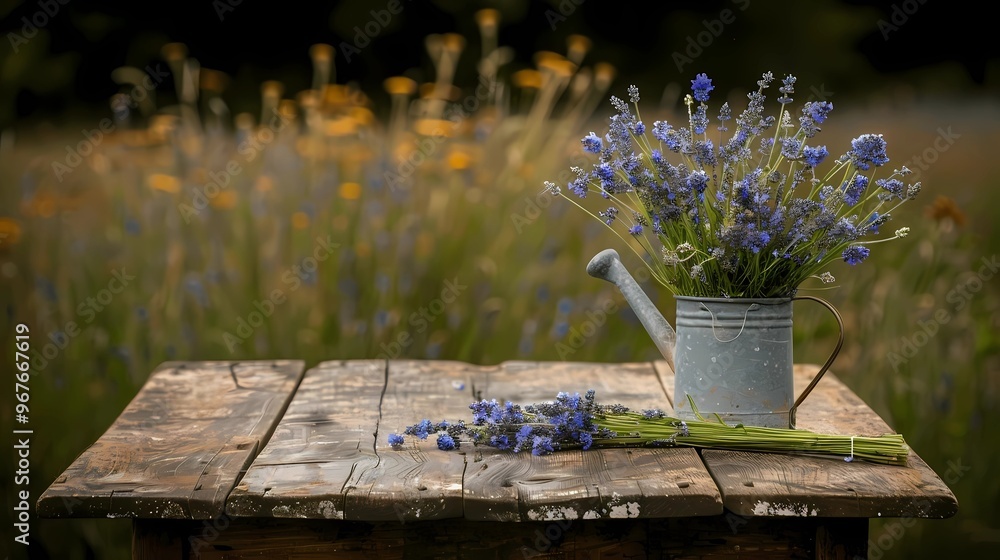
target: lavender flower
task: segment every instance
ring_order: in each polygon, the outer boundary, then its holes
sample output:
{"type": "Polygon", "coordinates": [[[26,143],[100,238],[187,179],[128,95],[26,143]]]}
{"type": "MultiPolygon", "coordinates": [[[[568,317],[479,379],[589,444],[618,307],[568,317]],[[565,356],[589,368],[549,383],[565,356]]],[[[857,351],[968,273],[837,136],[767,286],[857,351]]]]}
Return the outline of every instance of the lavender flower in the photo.
{"type": "Polygon", "coordinates": [[[452,450],[458,448],[460,445],[452,436],[446,433],[438,435],[437,442],[437,447],[442,450],[452,450]]]}
{"type": "Polygon", "coordinates": [[[842,255],[845,262],[853,266],[859,264],[869,256],[870,250],[866,247],[858,245],[853,245],[844,250],[842,255]]]}
{"type": "Polygon", "coordinates": [[[820,124],[824,122],[833,108],[833,103],[825,101],[821,101],[819,102],[810,102],[805,104],[805,108],[804,110],[813,121],[820,124]]]}
{"type": "Polygon", "coordinates": [[[665,121],[655,121],[652,132],[654,137],[661,142],[666,143],[668,142],[667,137],[673,127],[665,121]]]}
{"type": "Polygon", "coordinates": [[[414,435],[421,439],[426,439],[433,430],[434,427],[430,420],[426,419],[415,425],[407,427],[404,433],[410,435],[414,435]]]}
{"type": "Polygon", "coordinates": [[[691,123],[694,134],[704,134],[705,130],[707,129],[709,120],[707,114],[707,106],[701,104],[691,118],[691,123]]]}
{"type": "Polygon", "coordinates": [[[709,92],[715,89],[710,78],[709,79],[705,73],[696,75],[694,80],[691,81],[694,100],[701,102],[707,102],[709,99],[709,92]]]}
{"type": "Polygon", "coordinates": [[[817,167],[829,154],[827,149],[825,146],[813,147],[808,147],[803,148],[803,159],[808,166],[813,167],[817,167]]]}
{"type": "Polygon", "coordinates": [[[802,142],[794,138],[786,138],[781,140],[781,155],[788,159],[796,159],[799,157],[799,153],[802,148],[802,142]]]}
{"type": "Polygon", "coordinates": [[[396,447],[401,446],[404,442],[404,437],[399,434],[393,433],[388,435],[388,442],[390,446],[396,447]]]}
{"type": "MultiPolygon", "coordinates": [[[[815,452],[821,449],[827,454],[844,455],[848,445],[853,457],[893,464],[905,464],[908,448],[899,436],[884,436],[895,438],[891,444],[884,440],[873,442],[871,438],[823,435],[797,430],[732,426],[712,421],[684,421],[666,416],[661,410],[653,409],[636,412],[619,404],[605,405],[596,403],[594,391],[590,390],[582,397],[577,393],[559,393],[554,401],[521,406],[508,402],[501,406],[494,400],[482,400],[469,406],[474,415],[486,419],[482,425],[466,425],[463,421],[438,423],[449,431],[438,434],[437,447],[444,451],[460,449],[463,441],[515,452],[530,450],[533,455],[544,455],[568,448],[590,449],[604,444],[623,445],[718,447],[725,448],[738,439],[735,449],[773,451],[776,436],[783,441],[782,450],[788,450],[788,443],[796,442],[800,451],[815,452]],[[891,457],[887,455],[888,445],[894,445],[891,457]],[[514,411],[520,412],[525,416],[515,419],[514,411]]],[[[392,438],[394,447],[402,442],[402,435],[392,438]]]]}
{"type": "Polygon", "coordinates": [[[508,450],[513,448],[513,445],[510,441],[509,437],[505,434],[503,434],[490,436],[489,445],[496,448],[500,450],[508,450]]]}
{"type": "Polygon", "coordinates": [[[630,85],[628,88],[628,91],[631,103],[636,103],[640,100],[638,88],[634,85],[630,85]]]}
{"type": "MultiPolygon", "coordinates": [[[[708,127],[708,101],[715,86],[706,74],[697,74],[691,82],[692,94],[686,98],[690,117],[684,126],[656,120],[648,129],[623,99],[611,98],[615,112],[603,137],[593,131],[581,140],[585,151],[596,156],[592,169],[586,172],[575,167],[567,188],[583,200],[592,187],[608,202],[589,211],[622,238],[627,234],[652,254],[657,279],[676,294],[712,297],[790,297],[807,278],[821,278],[824,267],[839,257],[856,266],[870,255],[865,237],[875,235],[885,218],[877,213],[888,200],[907,201],[919,194],[920,183],[904,184],[905,168],[880,179],[875,169],[888,163],[885,140],[878,133],[858,136],[830,172],[820,169],[829,163],[829,147],[811,142],[832,113],[833,104],[827,101],[804,102],[796,122],[790,107],[796,84],[795,76],[785,76],[777,89],[777,115],[767,114],[767,90],[775,80],[771,72],[763,73],[745,108],[735,119],[727,103],[719,111],[719,131],[731,133],[715,135],[708,127]],[[686,254],[674,249],[687,242],[693,249],[686,254]],[[869,182],[877,183],[878,193],[869,192],[869,182]]],[[[569,428],[574,413],[548,415],[552,429],[536,427],[531,437],[552,437],[554,442],[578,441],[584,431],[569,428]]],[[[629,87],[628,101],[638,103],[638,89],[629,87]]],[[[519,442],[522,447],[534,446],[532,439],[519,442]]],[[[508,440],[517,447],[513,431],[508,440]]]]}
{"type": "Polygon", "coordinates": [[[869,181],[867,177],[863,175],[856,175],[853,180],[846,182],[843,188],[845,195],[844,202],[850,206],[854,206],[859,202],[867,187],[869,181]]]}
{"type": "Polygon", "coordinates": [[[725,123],[732,119],[732,113],[730,108],[728,102],[727,102],[722,105],[718,118],[720,122],[718,129],[723,132],[728,131],[728,128],[725,123]]]}
{"type": "Polygon", "coordinates": [[[799,119],[801,131],[806,138],[812,138],[820,130],[818,124],[823,123],[834,106],[829,102],[808,102],[803,106],[802,113],[799,119]]]}
{"type": "Polygon", "coordinates": [[[581,141],[586,152],[598,154],[602,151],[603,147],[602,140],[592,131],[588,136],[584,137],[581,141]]]}
{"type": "Polygon", "coordinates": [[[598,215],[605,218],[605,223],[609,226],[611,226],[617,217],[619,212],[617,208],[612,206],[605,211],[599,213],[598,215]]]}
{"type": "Polygon", "coordinates": [[[883,198],[890,200],[893,198],[897,198],[901,199],[905,198],[904,192],[905,186],[902,181],[894,178],[888,179],[880,179],[876,181],[876,185],[886,191],[883,198]]]}
{"type": "Polygon", "coordinates": [[[873,166],[879,166],[883,165],[889,161],[886,151],[886,143],[881,134],[864,134],[859,137],[852,140],[851,144],[853,148],[847,153],[851,160],[858,169],[865,171],[869,170],[873,166]]]}
{"type": "Polygon", "coordinates": [[[703,167],[716,167],[717,161],[714,145],[710,139],[695,141],[694,148],[693,161],[703,167]]]}
{"type": "Polygon", "coordinates": [[[516,442],[513,449],[515,453],[519,452],[532,437],[533,427],[529,425],[526,425],[519,428],[516,434],[516,442]]]}
{"type": "Polygon", "coordinates": [[[779,88],[779,92],[783,94],[778,100],[782,105],[789,104],[793,99],[789,96],[794,93],[794,85],[796,81],[796,77],[789,75],[783,80],[783,85],[779,88]]]}
{"type": "Polygon", "coordinates": [[[532,454],[537,456],[540,455],[544,455],[553,452],[557,444],[554,444],[551,437],[545,436],[535,436],[533,440],[532,450],[532,454]]]}

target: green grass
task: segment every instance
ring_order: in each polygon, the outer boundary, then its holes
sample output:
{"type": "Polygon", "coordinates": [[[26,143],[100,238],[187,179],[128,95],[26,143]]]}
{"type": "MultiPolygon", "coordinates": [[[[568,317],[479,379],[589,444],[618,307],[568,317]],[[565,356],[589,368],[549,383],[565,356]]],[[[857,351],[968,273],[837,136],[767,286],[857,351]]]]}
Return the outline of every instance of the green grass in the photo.
{"type": "MultiPolygon", "coordinates": [[[[407,332],[413,343],[399,349],[398,357],[452,359],[486,364],[515,359],[617,362],[657,359],[656,350],[614,288],[583,273],[590,256],[609,246],[624,249],[599,225],[559,200],[534,213],[542,180],[553,179],[580,154],[573,138],[586,130],[578,123],[553,123],[542,142],[518,164],[507,157],[525,123],[512,116],[484,143],[463,136],[440,145],[419,165],[407,190],[393,193],[382,183],[381,139],[328,140],[334,157],[312,161],[294,156],[295,144],[279,138],[232,179],[233,208],[206,208],[203,218],[186,225],[177,204],[191,202],[191,189],[208,181],[196,169],[216,171],[238,153],[217,141],[192,149],[182,165],[169,148],[135,148],[110,139],[98,147],[101,154],[56,182],[51,166],[79,136],[28,137],[0,159],[0,214],[18,221],[21,235],[0,241],[3,317],[0,324],[5,360],[13,361],[13,325],[22,321],[32,328],[32,347],[41,350],[48,336],[74,321],[83,329],[31,380],[32,500],[109,426],[157,364],[165,360],[300,358],[308,363],[394,354],[391,343],[407,332]],[[275,289],[286,298],[251,336],[230,351],[225,338],[275,289]],[[564,331],[578,326],[611,298],[619,307],[594,336],[567,355],[564,331]],[[296,286],[283,275],[309,257],[326,236],[339,245],[310,278],[296,286]],[[81,313],[77,307],[100,294],[120,268],[136,277],[100,311],[81,313]],[[183,186],[176,194],[148,188],[153,172],[179,177],[183,186]],[[451,305],[435,306],[447,279],[466,286],[451,305]],[[453,149],[471,154],[468,167],[456,169],[448,164],[453,149]],[[272,189],[259,189],[261,175],[272,177],[272,189]],[[357,200],[343,183],[361,184],[357,200]]],[[[830,299],[845,315],[848,342],[832,370],[888,421],[939,474],[946,477],[960,502],[960,513],[952,520],[916,521],[883,557],[906,558],[934,553],[969,555],[1000,545],[1000,524],[996,520],[1000,453],[988,429],[999,421],[1000,277],[991,278],[960,310],[949,292],[968,281],[982,258],[1000,254],[1000,237],[995,226],[1000,166],[986,148],[995,144],[997,107],[965,102],[835,113],[820,137],[836,156],[859,132],[884,132],[895,164],[932,147],[939,125],[963,135],[922,174],[924,192],[886,228],[912,227],[909,238],[873,247],[871,258],[859,267],[836,266],[836,289],[807,292],[830,299]],[[950,318],[904,363],[893,363],[890,354],[942,308],[950,318]],[[952,196],[969,218],[964,228],[925,218],[922,208],[938,195],[952,196]],[[955,476],[955,464],[969,467],[955,476]]],[[[99,558],[128,558],[129,523],[109,520],[35,521],[36,534],[53,558],[85,558],[85,545],[99,558]]],[[[796,361],[821,363],[834,342],[833,322],[819,306],[796,305],[796,361]]],[[[647,281],[647,289],[672,320],[672,299],[666,290],[647,281]]],[[[884,520],[872,523],[872,540],[892,533],[884,520]]],[[[4,426],[13,423],[12,398],[0,404],[4,426]]],[[[4,478],[4,498],[10,500],[9,479],[4,478]]]]}

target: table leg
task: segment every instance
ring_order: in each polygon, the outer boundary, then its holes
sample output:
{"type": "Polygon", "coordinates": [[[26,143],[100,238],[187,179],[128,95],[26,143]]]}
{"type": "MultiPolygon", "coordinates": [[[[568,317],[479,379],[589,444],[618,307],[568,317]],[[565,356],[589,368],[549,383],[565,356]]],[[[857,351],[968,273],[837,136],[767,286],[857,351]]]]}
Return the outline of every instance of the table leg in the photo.
{"type": "Polygon", "coordinates": [[[189,523],[184,521],[172,521],[137,519],[133,522],[132,555],[133,560],[184,560],[184,536],[187,532],[186,528],[189,523]]]}

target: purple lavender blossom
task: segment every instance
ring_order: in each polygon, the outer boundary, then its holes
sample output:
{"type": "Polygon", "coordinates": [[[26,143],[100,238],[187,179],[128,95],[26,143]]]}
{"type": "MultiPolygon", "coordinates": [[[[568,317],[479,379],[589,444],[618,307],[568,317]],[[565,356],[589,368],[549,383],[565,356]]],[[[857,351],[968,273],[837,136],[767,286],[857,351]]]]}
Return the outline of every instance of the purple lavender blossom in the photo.
{"type": "Polygon", "coordinates": [[[885,195],[886,199],[898,198],[903,200],[905,192],[905,186],[903,182],[895,178],[881,179],[876,180],[876,185],[889,193],[885,195]]]}
{"type": "Polygon", "coordinates": [[[718,118],[720,125],[717,127],[719,131],[723,132],[728,131],[728,127],[726,126],[726,122],[732,119],[732,114],[731,109],[727,101],[722,106],[719,113],[718,118]]]}
{"type": "Polygon", "coordinates": [[[698,164],[704,167],[714,167],[717,163],[714,145],[711,139],[695,141],[694,148],[693,160],[698,164]]]}
{"type": "Polygon", "coordinates": [[[704,133],[708,126],[709,120],[707,114],[707,106],[701,104],[691,117],[691,124],[694,134],[704,134],[704,133]]]}
{"type": "Polygon", "coordinates": [[[833,103],[826,101],[821,101],[817,102],[809,102],[805,104],[804,110],[814,122],[822,124],[824,122],[833,108],[833,103]]]}
{"type": "Polygon", "coordinates": [[[520,451],[529,441],[532,436],[533,427],[529,425],[524,425],[516,432],[516,442],[513,451],[516,453],[520,451]]]}
{"type": "MultiPolygon", "coordinates": [[[[716,297],[721,293],[743,298],[761,290],[776,298],[793,295],[806,270],[840,257],[854,266],[867,258],[870,249],[856,240],[877,231],[880,221],[868,223],[873,210],[866,202],[910,199],[919,192],[919,184],[905,185],[902,170],[877,180],[878,192],[868,190],[873,173],[864,173],[889,161],[881,134],[866,134],[852,140],[849,151],[838,159],[836,170],[848,173],[839,185],[829,179],[842,175],[819,171],[831,154],[826,145],[809,145],[834,109],[829,101],[804,102],[799,115],[792,114],[788,105],[772,116],[765,113],[766,89],[775,84],[781,105],[791,104],[796,84],[794,75],[775,82],[773,73],[766,72],[747,96],[750,102],[737,117],[726,103],[719,112],[720,131],[736,116],[732,134],[709,135],[707,101],[715,87],[706,74],[697,74],[693,80],[689,122],[675,128],[663,120],[650,125],[654,143],[647,144],[646,127],[623,99],[612,98],[616,112],[604,137],[592,132],[582,139],[584,150],[597,155],[592,170],[571,169],[577,174],[568,189],[582,199],[592,189],[609,201],[592,212],[611,227],[622,212],[625,225],[614,230],[640,237],[650,229],[658,236],[685,235],[707,256],[665,272],[665,279],[678,290],[716,297]],[[763,269],[768,278],[752,278],[763,269]]],[[[531,437],[550,437],[556,445],[579,440],[581,431],[568,428],[571,415],[558,414],[544,418],[553,427],[536,428],[531,437]]],[[[636,88],[629,88],[628,101],[638,99],[636,88]]],[[[533,446],[533,438],[521,442],[523,447],[533,446]]],[[[514,444],[514,432],[509,433],[509,443],[514,444]]]]}
{"type": "Polygon", "coordinates": [[[789,96],[794,93],[794,85],[796,81],[796,77],[788,74],[783,81],[783,85],[779,88],[779,92],[783,94],[782,96],[778,98],[779,103],[783,104],[789,104],[793,99],[789,96]]]}
{"type": "Polygon", "coordinates": [[[602,140],[593,131],[590,134],[584,137],[581,141],[586,152],[598,154],[602,151],[603,147],[602,140]]]}
{"type": "Polygon", "coordinates": [[[455,449],[461,445],[450,435],[446,433],[438,434],[437,443],[437,447],[442,450],[451,450],[455,449]]]}
{"type": "Polygon", "coordinates": [[[710,78],[704,73],[696,75],[695,79],[691,81],[694,100],[701,102],[707,102],[709,99],[709,92],[715,89],[710,78]]]}
{"type": "Polygon", "coordinates": [[[883,165],[889,161],[886,151],[886,143],[881,134],[864,134],[851,141],[852,149],[847,153],[851,160],[858,169],[865,171],[869,170],[873,166],[879,166],[883,165]]]}
{"type": "Polygon", "coordinates": [[[829,102],[807,102],[802,109],[802,114],[799,119],[801,131],[806,138],[812,138],[820,130],[818,124],[823,123],[834,106],[829,102]]]}
{"type": "Polygon", "coordinates": [[[888,214],[880,214],[877,212],[873,212],[871,216],[861,225],[860,229],[863,234],[878,234],[880,226],[888,221],[892,217],[888,214]]]}
{"type": "Polygon", "coordinates": [[[850,206],[856,205],[860,200],[868,186],[869,180],[866,176],[860,174],[855,176],[853,180],[846,183],[843,186],[845,194],[844,201],[850,206]]]}
{"type": "Polygon", "coordinates": [[[813,147],[806,146],[803,150],[803,159],[809,167],[816,167],[830,154],[825,146],[813,147]]]}
{"type": "Polygon", "coordinates": [[[430,420],[426,419],[415,425],[407,427],[404,433],[409,435],[413,435],[422,440],[427,438],[434,428],[433,424],[430,420]]]}
{"type": "Polygon", "coordinates": [[[633,84],[628,87],[627,90],[629,94],[629,99],[631,103],[637,103],[640,99],[638,87],[633,84]]]}
{"type": "Polygon", "coordinates": [[[655,121],[653,128],[652,133],[655,138],[661,142],[666,143],[668,135],[672,129],[671,125],[665,121],[655,121]]]}
{"type": "Polygon", "coordinates": [[[869,256],[870,251],[867,247],[859,245],[853,245],[844,250],[842,255],[845,262],[853,266],[858,264],[865,260],[869,256]]]}
{"type": "Polygon", "coordinates": [[[594,176],[602,182],[602,184],[607,183],[612,183],[614,178],[614,169],[607,163],[602,162],[602,163],[595,165],[594,172],[594,176]]]}
{"type": "Polygon", "coordinates": [[[391,433],[388,437],[388,443],[393,447],[397,447],[403,445],[405,440],[404,436],[396,433],[391,433]]]}
{"type": "Polygon", "coordinates": [[[781,140],[781,155],[788,159],[797,159],[802,146],[802,141],[791,138],[785,138],[781,140]]]}
{"type": "Polygon", "coordinates": [[[611,226],[617,217],[619,211],[617,207],[611,206],[605,211],[597,213],[600,217],[605,218],[605,223],[609,226],[611,226]]]}
{"type": "Polygon", "coordinates": [[[551,437],[545,436],[535,436],[533,440],[532,450],[532,454],[537,456],[544,455],[551,453],[555,450],[554,447],[555,445],[551,437]]]}
{"type": "Polygon", "coordinates": [[[491,436],[489,441],[489,445],[496,448],[500,450],[508,450],[513,448],[513,445],[510,441],[508,436],[504,434],[491,436]]]}

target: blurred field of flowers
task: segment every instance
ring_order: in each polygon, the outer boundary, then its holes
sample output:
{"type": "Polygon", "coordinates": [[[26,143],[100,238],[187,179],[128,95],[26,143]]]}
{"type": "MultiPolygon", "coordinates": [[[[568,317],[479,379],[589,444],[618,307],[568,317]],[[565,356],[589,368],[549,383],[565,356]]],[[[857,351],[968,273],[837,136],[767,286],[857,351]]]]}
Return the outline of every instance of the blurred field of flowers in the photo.
{"type": "MultiPolygon", "coordinates": [[[[312,365],[322,360],[381,357],[459,360],[485,364],[514,359],[616,362],[658,359],[656,349],[614,288],[583,273],[588,259],[607,244],[603,226],[543,192],[543,180],[566,183],[568,164],[587,166],[578,139],[589,130],[594,108],[606,102],[615,69],[585,61],[587,40],[574,37],[565,54],[538,53],[535,68],[510,71],[502,49],[483,59],[477,84],[451,83],[464,40],[455,34],[429,38],[427,47],[439,80],[426,85],[401,77],[385,81],[392,106],[375,106],[364,92],[331,83],[330,49],[314,48],[315,88],[295,95],[274,82],[264,83],[260,115],[230,115],[222,98],[226,76],[200,69],[200,96],[192,83],[179,82],[180,104],[145,114],[148,108],[119,97],[111,115],[0,141],[0,275],[5,286],[0,334],[10,357],[15,323],[27,323],[33,331],[32,413],[35,498],[84,449],[107,429],[157,364],[165,360],[300,358],[312,365]],[[87,148],[83,143],[107,116],[113,125],[87,148]]],[[[820,293],[840,308],[848,324],[847,343],[832,370],[891,424],[949,482],[962,508],[954,520],[918,521],[884,553],[886,557],[981,551],[999,545],[1000,450],[987,428],[1000,421],[1000,279],[987,265],[999,256],[1000,161],[993,155],[1000,104],[972,99],[921,99],[900,95],[834,104],[836,115],[822,133],[832,155],[842,154],[858,131],[882,132],[889,143],[890,166],[907,164],[925,187],[897,220],[912,227],[911,236],[880,248],[867,263],[838,275],[837,287],[820,293]]],[[[85,558],[87,546],[100,558],[128,557],[128,522],[96,521],[40,521],[38,537],[54,558],[85,558]]],[[[796,322],[796,361],[822,361],[833,344],[835,327],[821,311],[803,306],[796,322]]],[[[179,44],[164,52],[176,77],[193,68],[179,44]]],[[[680,86],[665,90],[660,114],[676,119],[680,86]]],[[[644,284],[669,316],[673,299],[652,281],[644,284]]],[[[885,520],[872,523],[872,541],[890,533],[885,520]]],[[[1,404],[5,424],[13,415],[10,399],[1,404]]]]}

